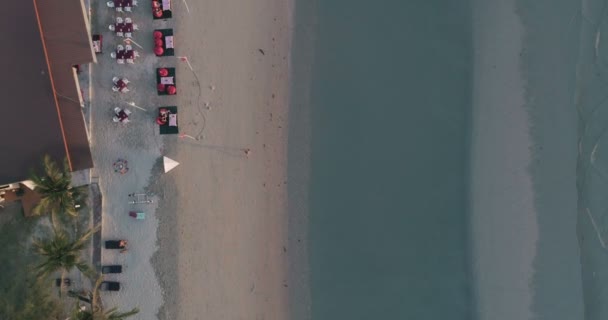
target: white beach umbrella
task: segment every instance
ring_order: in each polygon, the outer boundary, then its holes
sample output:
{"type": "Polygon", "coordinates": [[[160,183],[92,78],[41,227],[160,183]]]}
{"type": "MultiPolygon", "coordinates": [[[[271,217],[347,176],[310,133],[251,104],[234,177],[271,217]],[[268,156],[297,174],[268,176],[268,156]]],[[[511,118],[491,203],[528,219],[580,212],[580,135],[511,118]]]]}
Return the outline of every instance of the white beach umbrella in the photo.
{"type": "Polygon", "coordinates": [[[164,158],[163,156],[164,169],[165,173],[169,172],[171,170],[180,164],[176,161],[165,156],[164,158]]]}

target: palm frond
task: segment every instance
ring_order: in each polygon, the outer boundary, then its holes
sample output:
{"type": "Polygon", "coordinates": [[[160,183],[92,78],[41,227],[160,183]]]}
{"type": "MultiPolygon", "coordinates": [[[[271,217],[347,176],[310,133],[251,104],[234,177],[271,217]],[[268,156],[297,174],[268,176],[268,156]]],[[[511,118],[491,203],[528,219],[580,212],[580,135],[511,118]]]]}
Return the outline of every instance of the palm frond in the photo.
{"type": "Polygon", "coordinates": [[[86,242],[93,234],[99,230],[99,226],[91,229],[76,239],[72,240],[66,232],[59,230],[49,239],[45,240],[39,239],[34,239],[33,244],[34,251],[39,255],[44,258],[43,262],[35,267],[37,273],[37,277],[41,278],[46,277],[54,272],[61,270],[69,271],[74,268],[78,269],[86,275],[90,274],[91,267],[81,260],[81,256],[80,251],[85,248],[86,242]]]}
{"type": "Polygon", "coordinates": [[[106,313],[107,320],[121,320],[126,319],[126,318],[136,314],[140,311],[138,308],[133,308],[132,310],[125,312],[119,312],[118,313],[117,308],[113,308],[107,312],[106,313]]]}

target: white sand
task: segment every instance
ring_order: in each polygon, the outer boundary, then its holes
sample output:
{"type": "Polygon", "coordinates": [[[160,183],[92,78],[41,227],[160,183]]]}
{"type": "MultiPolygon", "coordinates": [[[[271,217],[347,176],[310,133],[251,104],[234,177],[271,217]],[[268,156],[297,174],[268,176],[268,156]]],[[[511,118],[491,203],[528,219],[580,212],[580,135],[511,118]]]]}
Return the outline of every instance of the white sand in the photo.
{"type": "MultiPolygon", "coordinates": [[[[180,118],[182,132],[202,140],[183,139],[168,147],[170,157],[180,162],[180,166],[170,173],[176,185],[175,199],[172,191],[166,192],[162,206],[176,208],[175,212],[162,212],[175,218],[173,234],[158,234],[161,247],[177,234],[176,245],[171,256],[162,254],[158,256],[160,274],[166,278],[165,293],[173,298],[160,315],[166,319],[287,319],[287,256],[283,248],[287,243],[286,185],[288,84],[291,8],[286,1],[268,0],[250,2],[230,1],[189,2],[190,14],[179,5],[176,18],[178,55],[187,56],[200,81],[202,96],[198,102],[199,86],[185,62],[178,65],[180,118]]],[[[176,141],[168,137],[167,142],[176,141]]]]}
{"type": "Polygon", "coordinates": [[[514,1],[480,1],[474,1],[474,41],[475,55],[473,120],[471,170],[471,209],[473,257],[473,270],[479,319],[532,319],[531,309],[533,294],[530,285],[534,271],[533,262],[536,253],[538,229],[531,178],[528,169],[531,159],[527,112],[524,108],[524,84],[520,70],[520,54],[522,39],[522,27],[514,7],[514,1]]]}

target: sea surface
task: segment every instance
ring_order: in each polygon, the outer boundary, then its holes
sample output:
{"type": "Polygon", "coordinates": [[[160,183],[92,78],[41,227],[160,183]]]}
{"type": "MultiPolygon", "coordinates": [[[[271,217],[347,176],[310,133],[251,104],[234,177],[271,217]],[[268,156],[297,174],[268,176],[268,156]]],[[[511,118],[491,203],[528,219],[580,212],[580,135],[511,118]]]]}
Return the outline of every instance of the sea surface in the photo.
{"type": "MultiPolygon", "coordinates": [[[[311,132],[308,238],[312,319],[471,319],[473,310],[468,251],[467,180],[468,135],[471,104],[471,28],[470,9],[466,1],[400,0],[374,2],[359,0],[334,0],[330,1],[296,2],[296,29],[309,20],[304,36],[309,43],[310,55],[294,52],[294,64],[310,63],[307,93],[309,97],[311,132]],[[303,12],[314,17],[302,17],[303,12]]],[[[298,50],[304,45],[296,43],[294,47],[298,50]]]]}
{"type": "MultiPolygon", "coordinates": [[[[471,226],[480,225],[471,214],[471,204],[479,195],[471,194],[472,149],[474,76],[476,49],[473,28],[486,28],[472,17],[477,1],[417,0],[383,0],[375,2],[359,0],[295,0],[295,33],[292,58],[292,109],[289,125],[305,123],[307,134],[299,135],[290,131],[290,170],[305,163],[310,177],[305,179],[307,192],[296,192],[306,200],[306,219],[297,220],[307,227],[307,271],[310,308],[299,308],[313,319],[510,319],[508,304],[500,298],[519,294],[510,285],[510,280],[491,268],[477,274],[474,246],[478,240],[471,226]],[[487,305],[480,305],[478,282],[487,283],[484,299],[508,307],[494,315],[487,305]],[[292,139],[306,138],[303,153],[292,139]]],[[[525,111],[528,119],[524,131],[529,137],[529,162],[524,169],[531,182],[533,207],[529,213],[533,255],[527,289],[531,301],[515,307],[529,311],[529,319],[605,319],[608,315],[608,196],[608,42],[607,0],[513,1],[513,9],[521,29],[519,60],[525,111]]],[[[494,254],[501,259],[517,259],[518,247],[494,254]]],[[[502,228],[500,235],[519,237],[502,228]]],[[[508,139],[496,142],[510,148],[508,139]]],[[[504,37],[495,41],[513,41],[504,37]]]]}

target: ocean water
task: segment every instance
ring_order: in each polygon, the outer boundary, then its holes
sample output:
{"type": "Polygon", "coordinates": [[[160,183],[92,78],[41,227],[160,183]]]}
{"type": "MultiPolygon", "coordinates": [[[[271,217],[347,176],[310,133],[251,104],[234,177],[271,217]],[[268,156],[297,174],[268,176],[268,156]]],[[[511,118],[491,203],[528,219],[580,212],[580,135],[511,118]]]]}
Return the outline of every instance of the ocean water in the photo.
{"type": "MultiPolygon", "coordinates": [[[[311,52],[305,58],[310,60],[308,95],[311,121],[308,238],[312,319],[471,319],[474,307],[469,262],[467,199],[467,178],[468,136],[471,101],[471,11],[466,1],[412,0],[387,0],[376,2],[357,0],[332,0],[307,2],[308,10],[300,10],[301,2],[296,4],[296,14],[314,14],[307,35],[311,41],[311,52]]],[[[296,22],[308,19],[296,16],[296,22]]],[[[296,51],[295,65],[300,62],[296,51]]]]}
{"type": "MultiPolygon", "coordinates": [[[[307,167],[308,179],[294,174],[290,179],[308,187],[307,192],[291,190],[306,201],[305,218],[301,216],[294,223],[307,225],[307,267],[293,265],[308,283],[310,296],[295,301],[297,311],[313,319],[511,319],[516,314],[532,319],[604,319],[608,314],[608,254],[608,204],[605,195],[608,184],[608,40],[608,3],[604,0],[514,1],[497,9],[484,1],[388,0],[373,2],[358,0],[296,1],[291,124],[307,126],[306,134],[290,132],[290,138],[307,140],[306,148],[290,141],[290,167],[307,167]],[[486,28],[500,10],[512,10],[508,19],[521,26],[521,39],[496,34],[496,41],[522,41],[514,54],[521,72],[523,109],[528,122],[506,130],[530,135],[523,148],[530,161],[513,172],[508,159],[503,160],[502,177],[521,173],[529,180],[532,208],[512,206],[503,210],[508,216],[510,209],[521,220],[502,226],[511,219],[494,212],[493,230],[482,230],[488,238],[478,237],[473,226],[482,227],[487,215],[471,215],[471,203],[481,195],[472,193],[470,177],[478,177],[472,164],[473,149],[487,154],[497,146],[472,145],[475,121],[486,121],[473,112],[475,58],[483,51],[485,61],[502,60],[501,51],[492,52],[493,31],[486,31],[486,49],[475,48],[475,28],[486,28]],[[530,232],[524,243],[529,257],[508,240],[519,232],[530,232]],[[518,278],[518,267],[523,269],[515,287],[501,269],[518,278]],[[486,257],[477,256],[481,238],[486,257]],[[481,258],[488,262],[482,271],[478,267],[481,258]],[[471,17],[477,8],[481,18],[471,17]]],[[[509,133],[500,141],[509,156],[509,133]]],[[[492,116],[511,113],[499,108],[492,116]]],[[[494,179],[491,170],[482,179],[494,179]]]]}
{"type": "Polygon", "coordinates": [[[608,137],[606,133],[608,126],[608,25],[606,19],[607,2],[599,0],[583,0],[580,11],[580,42],[577,69],[575,104],[579,119],[578,148],[579,155],[577,171],[578,203],[578,228],[581,253],[585,314],[585,319],[606,319],[608,315],[608,306],[605,302],[608,297],[608,199],[606,195],[608,184],[608,137]]]}

